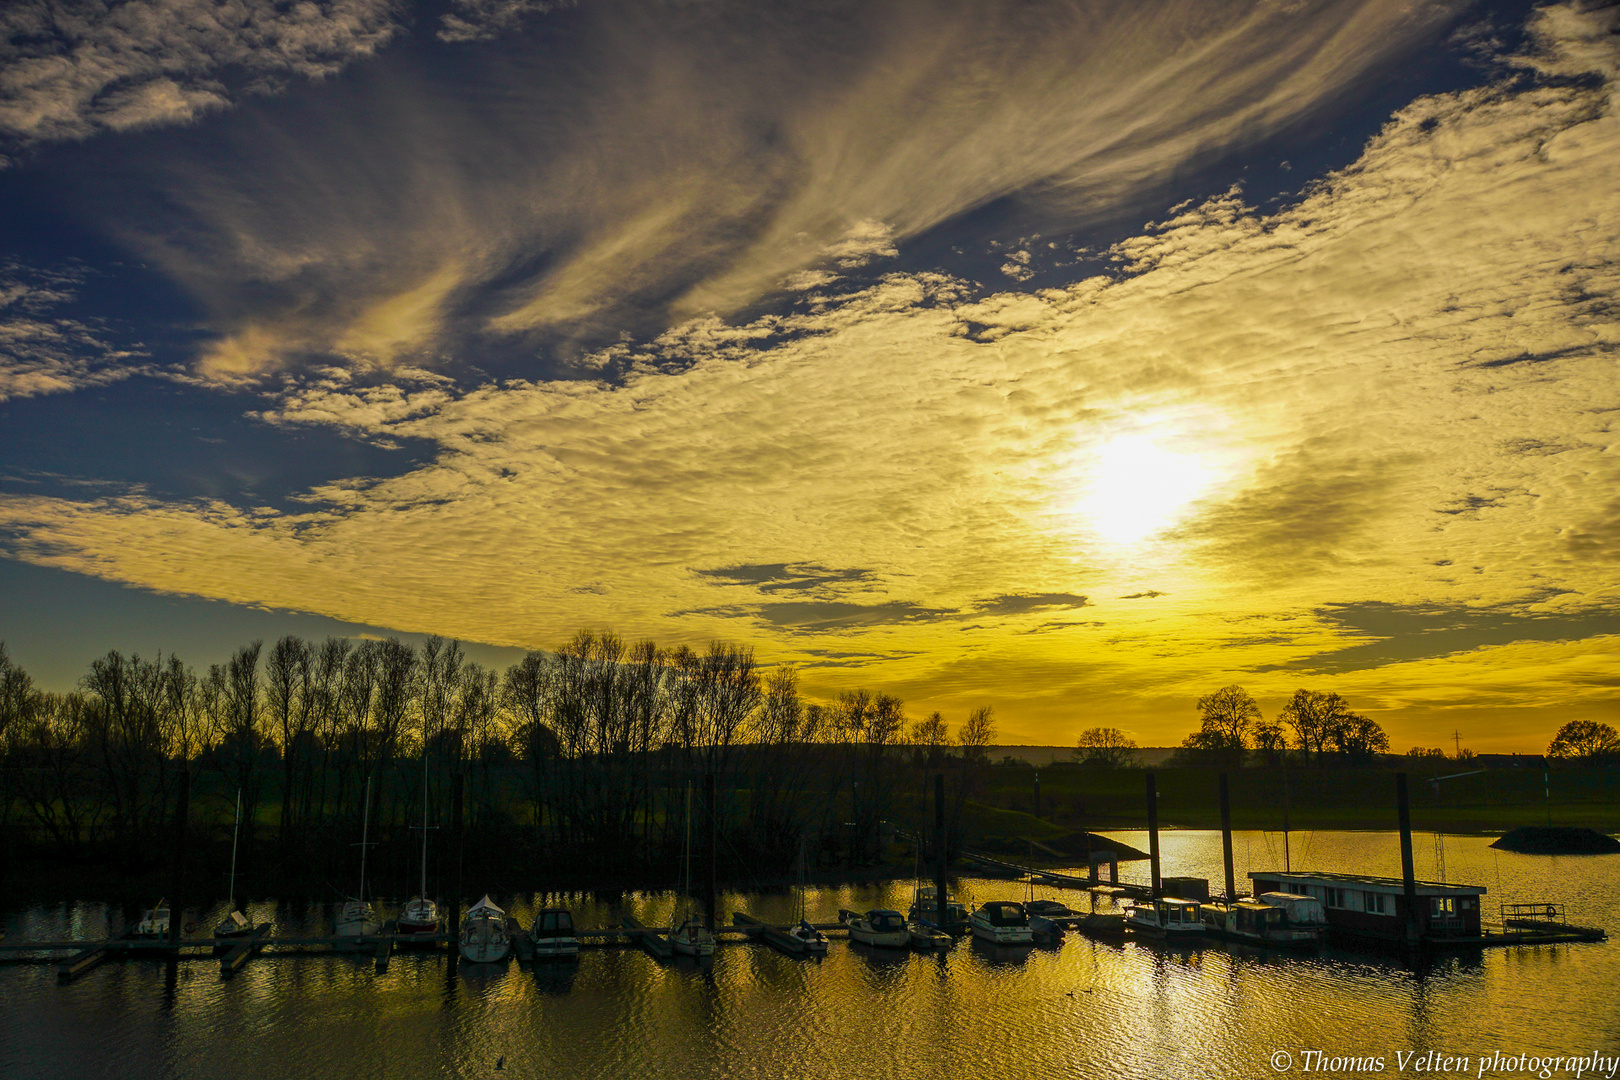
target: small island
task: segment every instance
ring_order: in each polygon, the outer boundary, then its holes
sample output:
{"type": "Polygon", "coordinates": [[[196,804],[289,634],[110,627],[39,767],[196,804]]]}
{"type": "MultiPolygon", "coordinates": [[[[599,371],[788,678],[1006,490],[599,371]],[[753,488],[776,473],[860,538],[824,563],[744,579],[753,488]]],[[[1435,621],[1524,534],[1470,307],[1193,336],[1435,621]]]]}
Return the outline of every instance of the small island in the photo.
{"type": "Polygon", "coordinates": [[[1558,855],[1620,853],[1620,840],[1589,828],[1548,826],[1526,826],[1513,829],[1494,842],[1491,847],[1520,853],[1558,855]]]}

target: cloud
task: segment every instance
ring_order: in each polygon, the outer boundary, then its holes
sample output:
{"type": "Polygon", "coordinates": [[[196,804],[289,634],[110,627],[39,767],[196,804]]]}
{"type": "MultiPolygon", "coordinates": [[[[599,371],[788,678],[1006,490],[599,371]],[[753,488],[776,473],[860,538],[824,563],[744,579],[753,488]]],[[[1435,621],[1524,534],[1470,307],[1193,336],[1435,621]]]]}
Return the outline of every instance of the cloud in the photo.
{"type": "Polygon", "coordinates": [[[9,263],[0,266],[0,402],[65,392],[118,381],[139,371],[141,366],[130,362],[146,355],[137,349],[118,349],[108,342],[104,329],[94,324],[53,314],[53,310],[72,301],[83,274],[76,271],[48,272],[9,263]]]}
{"type": "MultiPolygon", "coordinates": [[[[371,313],[440,280],[386,344],[393,353],[437,364],[465,354],[502,357],[508,374],[550,376],[537,353],[564,365],[629,333],[638,338],[711,311],[727,317],[771,295],[819,288],[891,256],[904,241],[996,200],[1019,199],[1068,228],[1119,215],[1179,171],[1252,144],[1342,103],[1391,63],[1435,37],[1458,4],[1360,0],[1330,5],[1252,4],[1229,0],[1164,0],[1128,9],[1099,0],[1057,7],[1001,0],[967,6],[912,0],[837,9],[815,4],[654,5],[607,0],[582,6],[541,36],[510,35],[434,66],[369,67],[325,88],[318,103],[255,112],[159,168],[130,168],[150,192],[109,227],[156,261],[208,308],[219,337],[205,368],[237,376],[358,354],[351,337],[371,313]]],[[[331,6],[340,25],[327,52],[221,46],[188,59],[186,72],[211,70],[217,52],[258,71],[323,71],[386,40],[385,6],[331,6]]],[[[494,34],[544,5],[461,2],[441,32],[457,40],[494,34]]],[[[177,104],[155,90],[147,114],[214,108],[214,83],[170,72],[177,104]]],[[[61,130],[81,135],[99,125],[94,89],[61,130]]],[[[1015,280],[1030,270],[1016,251],[1006,261],[1015,280]]],[[[36,95],[43,103],[73,98],[56,87],[36,95]]]]}
{"type": "Polygon", "coordinates": [[[529,18],[572,5],[569,0],[453,0],[453,10],[441,16],[439,29],[435,35],[443,42],[460,43],[490,40],[517,29],[529,18]]]}
{"type": "Polygon", "coordinates": [[[95,133],[186,122],[229,105],[236,95],[274,90],[285,77],[319,78],[332,74],[357,57],[370,55],[396,33],[392,0],[310,0],[291,5],[264,0],[67,0],[49,4],[16,3],[0,8],[0,148],[10,151],[44,142],[83,139],[95,133]]]}
{"type": "MultiPolygon", "coordinates": [[[[1060,286],[971,298],[962,282],[940,273],[893,273],[817,293],[785,311],[728,319],[705,315],[583,354],[576,379],[484,379],[471,386],[425,375],[329,367],[289,373],[261,418],[280,427],[321,424],[376,440],[429,440],[437,456],[400,477],[355,477],[299,493],[303,510],[286,514],[214,503],[0,496],[0,530],[8,556],[139,585],[508,645],[545,645],[586,624],[663,638],[748,637],[768,659],[812,658],[818,632],[873,658],[858,677],[928,708],[964,708],[991,693],[1027,734],[1066,730],[1078,701],[1153,740],[1179,741],[1198,695],[1240,681],[1274,707],[1305,678],[1387,718],[1432,717],[1482,696],[1495,711],[1474,746],[1509,745],[1576,680],[1582,709],[1614,701],[1611,620],[1618,609],[1614,359],[1620,215],[1611,173],[1620,148],[1609,60],[1601,78],[1542,80],[1528,76],[1410,102],[1347,168],[1320,179],[1294,205],[1266,214],[1235,191],[1176,208],[1115,247],[1116,271],[1060,286]],[[1210,481],[1166,511],[1164,528],[1128,543],[1110,540],[1093,493],[1106,466],[1110,487],[1131,491],[1131,460],[1100,453],[1124,440],[1196,466],[1210,481]],[[1456,636],[1422,622],[1388,635],[1366,621],[1376,611],[1436,613],[1465,627],[1456,636]],[[1578,640],[1532,640],[1562,626],[1578,640]],[[1087,621],[1054,614],[1084,604],[1087,621]]],[[[413,282],[451,264],[460,283],[486,265],[469,244],[457,262],[422,258],[413,282]]],[[[1544,55],[1558,57],[1557,19],[1535,23],[1544,55]]],[[[1604,43],[1577,20],[1575,44],[1604,43]]],[[[440,325],[462,325],[449,298],[440,325]]]]}

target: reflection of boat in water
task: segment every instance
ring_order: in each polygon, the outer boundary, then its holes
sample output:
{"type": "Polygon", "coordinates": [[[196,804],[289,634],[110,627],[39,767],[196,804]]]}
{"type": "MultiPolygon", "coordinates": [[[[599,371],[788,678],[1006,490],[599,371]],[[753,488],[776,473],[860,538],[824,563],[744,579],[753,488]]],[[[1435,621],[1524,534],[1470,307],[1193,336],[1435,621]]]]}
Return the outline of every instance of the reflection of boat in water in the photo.
{"type": "Polygon", "coordinates": [[[545,908],[537,914],[530,936],[536,959],[565,959],[578,957],[579,948],[570,911],[559,908],[545,908]]]}
{"type": "Polygon", "coordinates": [[[171,924],[171,914],[165,900],[160,899],[154,907],[143,912],[134,932],[137,937],[160,938],[169,935],[171,924]]]}
{"type": "Polygon", "coordinates": [[[911,921],[926,920],[932,926],[949,934],[965,932],[968,928],[969,914],[965,906],[959,902],[946,897],[943,922],[940,917],[938,900],[939,894],[936,885],[924,885],[916,888],[908,915],[911,921]]]}
{"type": "Polygon", "coordinates": [[[469,962],[478,963],[496,962],[505,958],[510,950],[511,940],[504,910],[495,905],[487,894],[468,910],[462,922],[459,943],[460,955],[469,962]]]}
{"type": "Polygon", "coordinates": [[[1172,897],[1136,901],[1127,906],[1124,923],[1132,931],[1150,936],[1182,940],[1197,937],[1205,932],[1198,901],[1172,897]]]}
{"type": "Polygon", "coordinates": [[[974,937],[995,945],[1023,945],[1033,943],[1033,934],[1028,916],[1022,904],[1009,901],[992,901],[980,905],[970,916],[970,928],[974,937]]]}
{"type": "Polygon", "coordinates": [[[897,911],[886,909],[875,909],[862,914],[841,910],[840,917],[849,928],[849,936],[852,941],[879,947],[907,948],[911,941],[911,934],[904,917],[897,911]]]}
{"type": "Polygon", "coordinates": [[[1275,903],[1255,898],[1241,898],[1228,905],[1210,904],[1203,907],[1203,917],[1207,927],[1213,932],[1227,939],[1267,947],[1297,949],[1314,949],[1320,945],[1324,932],[1323,925],[1311,923],[1308,905],[1314,905],[1319,912],[1320,904],[1312,898],[1273,893],[1268,896],[1307,903],[1293,905],[1307,921],[1300,925],[1291,921],[1288,907],[1283,903],[1275,903]]]}

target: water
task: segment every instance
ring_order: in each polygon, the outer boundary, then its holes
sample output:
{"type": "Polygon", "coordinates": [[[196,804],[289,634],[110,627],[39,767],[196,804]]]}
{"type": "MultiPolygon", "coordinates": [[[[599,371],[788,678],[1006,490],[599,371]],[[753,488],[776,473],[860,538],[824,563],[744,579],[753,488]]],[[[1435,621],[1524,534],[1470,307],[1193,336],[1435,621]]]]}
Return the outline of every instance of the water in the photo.
{"type": "MultiPolygon", "coordinates": [[[[1306,958],[1214,945],[1193,948],[1097,942],[1072,934],[1060,948],[994,950],[966,939],[947,955],[892,953],[836,941],[823,961],[787,958],[761,945],[722,945],[712,961],[660,963],[633,949],[587,949],[576,963],[465,967],[428,955],[396,954],[384,975],[366,958],[331,955],[255,959],[228,981],[213,962],[109,961],[68,986],[57,986],[54,964],[0,966],[0,1077],[13,1078],[435,1077],[754,1078],[1250,1077],[1274,1075],[1272,1053],[1293,1054],[1292,1073],[1321,1076],[1478,1076],[1479,1055],[1620,1055],[1620,943],[1475,950],[1413,966],[1401,957],[1334,950],[1306,958]],[[1400,1070],[1397,1053],[1465,1055],[1450,1067],[1400,1070]],[[1313,1068],[1307,1050],[1338,1058],[1384,1059],[1313,1068]]],[[[1495,852],[1482,837],[1444,837],[1446,878],[1487,887],[1486,917],[1501,899],[1566,903],[1570,920],[1620,931],[1620,857],[1546,858],[1495,852]]],[[[1394,834],[1318,833],[1292,836],[1293,867],[1399,875],[1399,849],[1394,834]]],[[[8,938],[98,935],[124,918],[93,902],[4,912],[8,938]]],[[[563,899],[581,926],[610,925],[629,912],[654,925],[668,919],[672,897],[630,894],[614,905],[586,897],[498,897],[526,924],[537,907],[563,899]]],[[[839,908],[907,907],[911,882],[808,891],[810,918],[831,921],[839,908]]],[[[1222,879],[1218,833],[1174,832],[1161,837],[1166,872],[1222,879]]],[[[249,907],[254,920],[275,919],[280,933],[320,932],[327,908],[262,903],[249,907]]],[[[1281,836],[1239,832],[1234,843],[1238,873],[1281,866],[1281,836]]],[[[720,907],[787,921],[796,907],[793,895],[726,894],[720,907]]],[[[1018,884],[963,877],[952,888],[962,899],[1022,898],[1018,884]]],[[[1432,837],[1418,844],[1418,876],[1438,877],[1432,837]]],[[[1080,907],[1085,894],[1045,891],[1080,907]]],[[[1144,879],[1143,864],[1126,864],[1127,879],[1144,879]]],[[[1499,1068],[1485,1076],[1538,1076],[1499,1068]]],[[[1140,833],[1117,836],[1145,848],[1140,833]]]]}

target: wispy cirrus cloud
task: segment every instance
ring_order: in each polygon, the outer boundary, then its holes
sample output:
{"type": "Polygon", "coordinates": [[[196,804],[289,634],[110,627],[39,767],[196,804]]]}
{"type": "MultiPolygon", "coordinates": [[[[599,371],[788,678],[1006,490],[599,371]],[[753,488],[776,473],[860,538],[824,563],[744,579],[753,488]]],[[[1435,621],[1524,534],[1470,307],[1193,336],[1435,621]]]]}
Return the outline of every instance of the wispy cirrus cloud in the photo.
{"type": "Polygon", "coordinates": [[[287,77],[316,78],[330,75],[355,58],[372,54],[397,32],[395,0],[307,0],[293,5],[259,0],[60,0],[50,3],[12,3],[0,8],[0,152],[10,153],[43,142],[82,139],[96,133],[187,122],[227,106],[240,94],[273,91],[287,77]]]}
{"type": "Polygon", "coordinates": [[[118,381],[136,372],[145,354],[138,349],[120,348],[110,343],[103,327],[59,314],[56,310],[72,300],[83,273],[76,271],[44,271],[9,263],[0,266],[0,402],[57,393],[118,381]]]}
{"type": "MultiPolygon", "coordinates": [[[[204,369],[238,377],[305,362],[450,362],[469,353],[507,356],[507,371],[528,375],[607,344],[628,327],[636,337],[709,311],[727,315],[775,292],[821,288],[915,235],[996,199],[1019,198],[1068,226],[1117,214],[1178,170],[1262,139],[1331,106],[1443,27],[1455,4],[1368,0],[1313,6],[1210,0],[1032,5],[1006,0],[964,6],[918,0],[851,6],[733,3],[673,7],[601,0],[575,10],[543,42],[523,35],[482,46],[476,71],[365,74],[323,96],[319,109],[289,110],[220,137],[161,170],[137,221],[111,222],[207,305],[221,336],[204,354],[204,369]]],[[[477,37],[534,6],[477,2],[452,12],[477,37]]]]}

